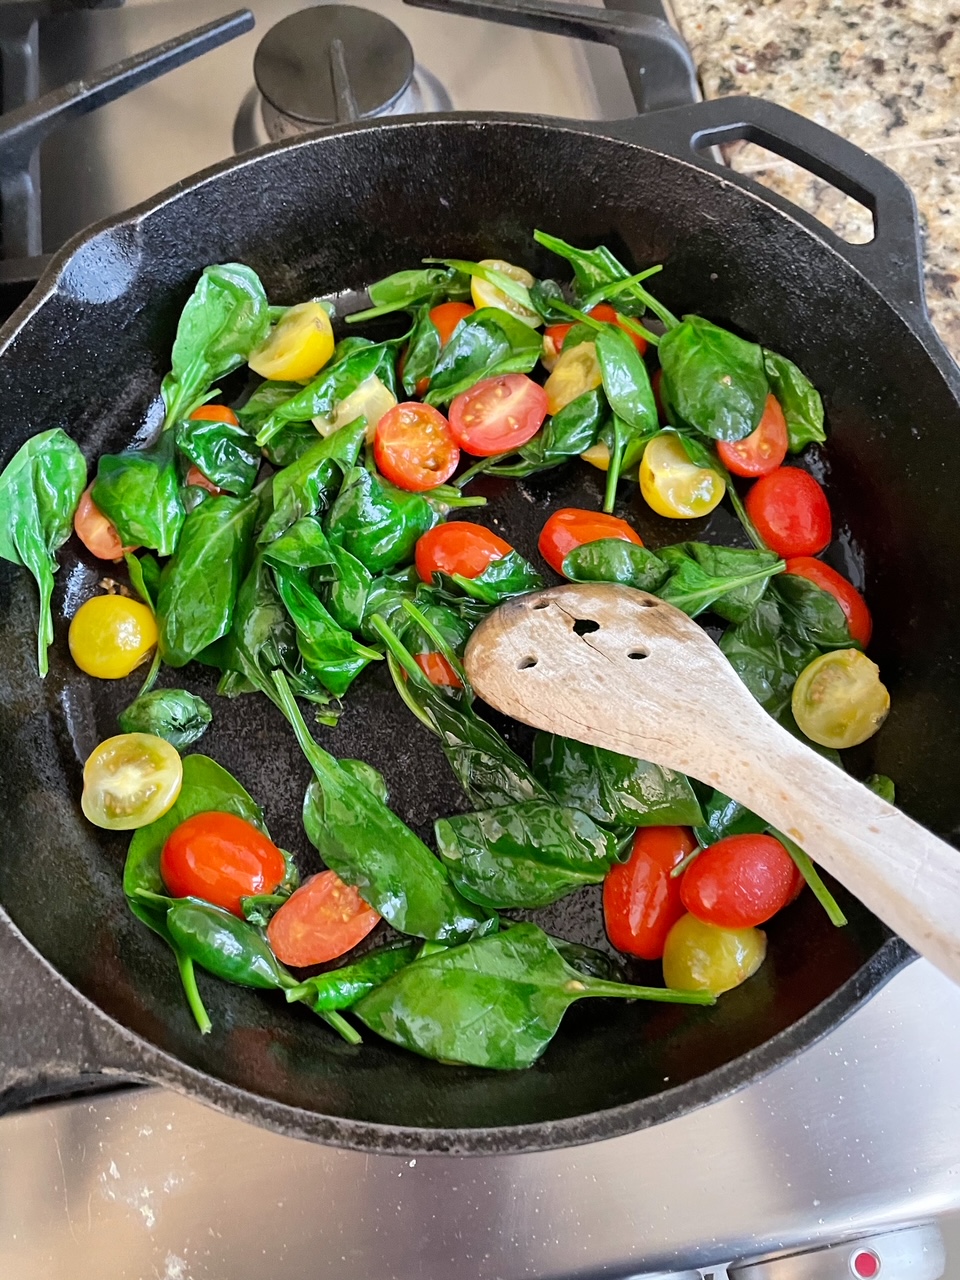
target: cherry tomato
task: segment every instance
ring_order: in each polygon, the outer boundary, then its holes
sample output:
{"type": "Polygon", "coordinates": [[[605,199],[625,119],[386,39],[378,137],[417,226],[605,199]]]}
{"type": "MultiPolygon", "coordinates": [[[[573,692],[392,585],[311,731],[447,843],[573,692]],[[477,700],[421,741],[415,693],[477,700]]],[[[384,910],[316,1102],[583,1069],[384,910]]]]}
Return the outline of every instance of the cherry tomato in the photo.
{"type": "Polygon", "coordinates": [[[418,574],[424,582],[431,583],[435,572],[472,578],[479,576],[491,562],[501,559],[512,552],[510,544],[485,527],[466,521],[453,521],[438,525],[421,536],[416,545],[415,558],[418,574]]]}
{"type": "Polygon", "coordinates": [[[786,564],[786,573],[803,577],[833,596],[843,610],[851,637],[864,647],[868,646],[872,633],[872,618],[868,607],[861,593],[842,575],[825,563],[812,557],[791,557],[786,564]]]}
{"type": "Polygon", "coordinates": [[[207,478],[201,470],[195,465],[191,465],[186,474],[184,481],[185,486],[193,486],[202,488],[214,496],[218,496],[225,492],[207,478]]]}
{"type": "Polygon", "coordinates": [[[397,403],[397,399],[387,386],[375,375],[369,375],[350,394],[337,404],[329,418],[318,416],[312,419],[313,424],[321,436],[326,437],[360,417],[364,417],[367,423],[365,437],[367,443],[374,443],[378,423],[397,403]]]}
{"type": "Polygon", "coordinates": [[[257,828],[235,814],[210,811],[193,815],[178,826],[168,837],[161,853],[160,872],[164,884],[173,897],[196,897],[242,916],[241,897],[274,893],[286,875],[286,865],[282,852],[257,828]]]}
{"type": "Polygon", "coordinates": [[[378,468],[387,479],[404,490],[418,492],[429,490],[446,481],[455,471],[459,462],[460,453],[447,421],[439,411],[431,406],[412,401],[395,405],[382,416],[376,426],[374,453],[378,468]]]}
{"type": "Polygon", "coordinates": [[[700,990],[719,995],[740,985],[758,970],[766,955],[766,935],[759,929],[723,929],[703,922],[687,913],[674,925],[667,938],[663,958],[663,972],[666,985],[675,990],[700,990]]]}
{"type": "Polygon", "coordinates": [[[414,655],[414,660],[433,685],[440,687],[459,689],[463,687],[459,677],[445,656],[438,652],[427,652],[414,655]]]}
{"type": "Polygon", "coordinates": [[[781,467],[757,481],[746,494],[745,506],[760,535],[773,552],[782,557],[811,556],[824,549],[832,538],[832,519],[826,496],[820,484],[807,472],[795,467],[781,467]]]}
{"type": "Polygon", "coordinates": [[[475,307],[463,302],[448,301],[430,309],[429,318],[439,333],[442,346],[446,346],[461,320],[473,313],[475,307]]]}
{"type": "Polygon", "coordinates": [[[573,327],[573,322],[549,326],[544,332],[541,358],[541,362],[548,371],[552,371],[563,348],[564,343],[568,334],[573,327]]]}
{"type": "MultiPolygon", "coordinates": [[[[396,373],[398,383],[402,383],[405,366],[409,348],[405,347],[401,353],[398,360],[396,373]]],[[[414,391],[416,395],[422,398],[429,390],[430,380],[428,377],[422,377],[416,381],[414,391]]],[[[314,419],[314,424],[317,425],[317,419],[314,419]]],[[[396,403],[395,398],[393,403],[396,403]]],[[[321,433],[324,434],[321,428],[321,433]]]]}
{"type": "Polygon", "coordinates": [[[768,395],[763,415],[756,429],[744,438],[736,442],[717,441],[717,453],[722,463],[733,474],[744,477],[757,477],[767,475],[780,467],[787,453],[788,443],[787,425],[781,406],[773,395],[768,395]]]}
{"type": "Polygon", "coordinates": [[[606,931],[612,945],[620,951],[649,960],[661,959],[667,935],[672,926],[685,913],[680,894],[681,879],[671,877],[671,872],[697,845],[689,829],[676,826],[655,826],[638,829],[631,855],[626,863],[614,865],[604,879],[603,902],[606,931]]]}
{"type": "Polygon", "coordinates": [[[473,456],[483,457],[518,450],[536,435],[547,413],[547,397],[544,389],[524,374],[509,374],[482,380],[455,398],[450,406],[450,428],[454,438],[463,450],[473,456]]]}
{"type": "Polygon", "coordinates": [[[148,825],[168,811],[177,799],[182,785],[182,762],[176,749],[162,738],[151,734],[131,733],[117,735],[102,742],[90,755],[84,765],[81,805],[83,813],[94,825],[111,830],[129,830],[148,825]]]}
{"type": "Polygon", "coordinates": [[[305,967],[333,960],[355,947],[380,922],[380,915],[362,900],[355,888],[346,884],[331,869],[308,878],[274,914],[267,928],[268,942],[281,963],[297,967],[305,967]]]}
{"type": "MultiPolygon", "coordinates": [[[[543,322],[537,312],[518,302],[495,286],[475,275],[471,279],[471,296],[477,308],[491,307],[506,310],[532,328],[538,328],[543,322]]],[[[535,278],[525,269],[502,260],[486,259],[480,261],[479,265],[490,268],[506,276],[529,289],[535,282],[535,278]]]]}
{"type": "Polygon", "coordinates": [[[121,561],[125,553],[134,551],[136,547],[125,547],[113,523],[96,506],[91,496],[92,484],[83,492],[74,517],[74,529],[79,539],[94,556],[100,559],[112,561],[121,561]]]}
{"type": "Polygon", "coordinates": [[[157,643],[158,633],[154,614],[146,604],[120,595],[101,595],[88,600],[79,608],[71,621],[68,636],[70,652],[76,665],[87,674],[102,679],[119,679],[128,675],[151,655],[157,643]]]}
{"type": "Polygon", "coordinates": [[[715,509],[724,496],[726,485],[720,473],[709,468],[701,467],[692,462],[675,433],[664,431],[652,438],[644,450],[640,465],[639,476],[641,492],[648,505],[659,515],[670,518],[690,519],[703,517],[715,509]]]}
{"type": "Polygon", "coordinates": [[[800,674],[792,691],[791,706],[798,726],[805,735],[821,745],[839,750],[858,745],[876,733],[886,718],[890,705],[889,693],[879,678],[879,668],[860,650],[846,649],[829,652],[813,660],[800,674]]]}
{"type": "Polygon", "coordinates": [[[224,422],[233,425],[238,425],[239,420],[233,411],[225,405],[208,403],[200,406],[189,415],[192,420],[204,420],[224,422]]]}
{"type": "Polygon", "coordinates": [[[622,329],[635,345],[640,355],[644,354],[647,348],[647,343],[643,336],[636,333],[623,322],[624,318],[608,303],[601,303],[591,308],[588,313],[592,318],[598,321],[615,324],[618,328],[622,329]]]}
{"type": "Polygon", "coordinates": [[[249,367],[267,380],[304,381],[313,378],[330,359],[334,350],[334,338],[330,318],[325,308],[318,302],[311,301],[288,308],[277,324],[271,329],[266,339],[248,358],[249,367]]]}
{"type": "Polygon", "coordinates": [[[539,536],[538,547],[541,554],[554,571],[562,575],[562,562],[571,550],[590,542],[607,539],[619,539],[643,546],[640,536],[624,520],[604,513],[573,508],[564,508],[553,513],[546,522],[539,536]]]}
{"type": "Polygon", "coordinates": [[[584,341],[573,347],[568,347],[563,350],[556,361],[543,389],[546,400],[547,412],[554,415],[580,396],[602,385],[602,377],[594,341],[584,341]]]}
{"type": "Polygon", "coordinates": [[[701,921],[725,928],[739,929],[753,927],[767,921],[790,901],[796,886],[796,867],[783,845],[771,836],[759,834],[727,836],[701,852],[681,877],[681,896],[684,907],[701,921]]]}

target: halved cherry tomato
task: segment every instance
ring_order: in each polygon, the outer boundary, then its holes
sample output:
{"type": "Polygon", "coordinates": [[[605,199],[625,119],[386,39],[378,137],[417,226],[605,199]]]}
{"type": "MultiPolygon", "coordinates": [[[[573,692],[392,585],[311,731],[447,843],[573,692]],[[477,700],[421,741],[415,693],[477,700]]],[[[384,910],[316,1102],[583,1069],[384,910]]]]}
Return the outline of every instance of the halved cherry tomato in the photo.
{"type": "Polygon", "coordinates": [[[460,679],[448,660],[443,654],[434,651],[414,655],[414,660],[433,685],[443,688],[459,689],[463,687],[460,679]]]}
{"type": "Polygon", "coordinates": [[[248,358],[249,367],[264,378],[271,380],[298,381],[310,379],[332,358],[335,344],[330,318],[326,310],[319,302],[309,301],[288,308],[276,325],[271,328],[266,339],[248,358]]]}
{"type": "Polygon", "coordinates": [[[224,405],[208,403],[200,406],[189,415],[192,420],[204,420],[225,422],[234,425],[238,425],[239,421],[236,415],[231,409],[224,405]]]}
{"type": "Polygon", "coordinates": [[[671,877],[671,872],[697,846],[689,828],[674,826],[656,826],[638,829],[628,862],[612,866],[604,881],[603,903],[606,931],[612,945],[620,951],[649,960],[661,959],[668,932],[685,911],[680,894],[681,879],[671,877]]]}
{"type": "Polygon", "coordinates": [[[523,374],[509,374],[482,380],[455,398],[449,408],[450,426],[454,438],[463,450],[473,456],[483,457],[518,450],[536,435],[547,413],[547,397],[543,388],[523,374]]]}
{"type": "Polygon", "coordinates": [[[567,346],[558,357],[543,388],[547,412],[554,415],[585,393],[602,385],[602,376],[596,350],[596,344],[592,341],[583,341],[572,347],[567,346]]]}
{"type": "Polygon", "coordinates": [[[246,896],[274,893],[286,875],[286,865],[282,852],[257,828],[235,814],[209,811],[193,815],[182,823],[168,836],[160,856],[160,873],[164,884],[173,897],[196,897],[242,916],[241,899],[246,896]]]}
{"type": "Polygon", "coordinates": [[[640,537],[624,520],[601,512],[571,508],[564,508],[553,513],[546,522],[539,536],[538,547],[541,554],[554,571],[561,574],[563,561],[570,551],[584,544],[605,539],[617,539],[643,545],[640,537]]]}
{"type": "Polygon", "coordinates": [[[112,561],[121,561],[126,552],[131,552],[137,548],[124,546],[115,526],[100,510],[95,504],[91,495],[92,485],[84,489],[74,517],[74,529],[78,537],[90,553],[100,559],[112,561]]]}
{"type": "Polygon", "coordinates": [[[491,563],[513,552],[511,545],[487,528],[467,521],[453,521],[438,525],[421,536],[416,545],[415,558],[417,571],[423,582],[432,583],[435,571],[470,578],[478,577],[491,563]]]}
{"type": "MultiPolygon", "coordinates": [[[[506,310],[532,328],[537,328],[543,323],[537,312],[518,302],[495,286],[475,275],[471,279],[471,295],[477,308],[489,307],[506,310]]],[[[523,268],[502,260],[486,259],[480,261],[479,265],[496,271],[528,289],[535,284],[535,278],[523,268]]]]}
{"type": "Polygon", "coordinates": [[[614,324],[626,333],[636,347],[639,354],[644,354],[647,348],[647,341],[643,336],[636,333],[623,322],[624,318],[608,303],[600,303],[590,309],[588,313],[594,320],[614,324]]]}
{"type": "Polygon", "coordinates": [[[786,573],[803,577],[830,594],[837,600],[846,618],[851,637],[865,648],[869,643],[872,633],[872,618],[868,607],[861,593],[842,575],[825,563],[812,557],[791,557],[786,564],[786,573]]]}
{"type": "Polygon", "coordinates": [[[759,969],[766,955],[766,935],[760,929],[724,929],[706,923],[687,913],[674,925],[667,938],[663,959],[663,976],[667,987],[676,990],[704,990],[719,995],[740,985],[759,969]]]}
{"type": "Polygon", "coordinates": [[[282,963],[296,967],[305,967],[333,960],[355,947],[382,919],[377,912],[363,901],[355,888],[346,884],[330,869],[308,878],[274,914],[267,928],[267,936],[274,953],[282,963]]]}
{"type": "Polygon", "coordinates": [[[890,709],[890,694],[880,679],[879,668],[859,649],[833,650],[816,658],[803,669],[794,686],[791,698],[792,711],[799,727],[805,735],[821,745],[839,750],[858,745],[876,733],[883,723],[890,709]]]}
{"type": "Polygon", "coordinates": [[[374,451],[377,466],[386,479],[406,491],[419,492],[429,490],[446,481],[454,472],[459,462],[460,453],[447,421],[436,408],[417,402],[405,402],[392,407],[380,418],[376,428],[374,451]]]}
{"type": "Polygon", "coordinates": [[[202,488],[214,496],[219,496],[225,492],[207,478],[197,465],[191,465],[186,474],[184,481],[185,486],[193,486],[202,488]]]}
{"type": "Polygon", "coordinates": [[[132,830],[148,825],[168,811],[177,799],[182,785],[182,761],[176,749],[162,738],[151,734],[129,733],[114,736],[99,744],[84,763],[81,808],[87,819],[99,827],[111,830],[132,830]]]}
{"type": "Polygon", "coordinates": [[[468,303],[449,301],[440,304],[430,310],[429,318],[439,333],[442,346],[446,346],[461,320],[474,312],[475,308],[468,303]]]}
{"type": "Polygon", "coordinates": [[[745,506],[760,535],[772,551],[784,558],[813,555],[825,548],[832,538],[832,520],[828,501],[820,484],[807,472],[795,467],[781,467],[757,481],[746,494],[745,506]]]}
{"type": "Polygon", "coordinates": [[[681,898],[686,909],[702,921],[724,928],[739,929],[755,927],[769,919],[790,902],[796,887],[796,867],[783,845],[772,836],[759,834],[727,836],[701,852],[681,877],[681,898]]]}
{"type": "Polygon", "coordinates": [[[717,452],[721,461],[732,474],[744,477],[757,477],[767,475],[775,470],[782,464],[787,452],[788,444],[787,424],[781,406],[773,395],[768,395],[760,422],[754,431],[744,438],[735,442],[717,441],[717,452]]]}
{"type": "Polygon", "coordinates": [[[712,512],[724,497],[726,482],[719,472],[707,467],[697,466],[689,457],[679,437],[672,431],[662,431],[651,439],[644,450],[639,471],[641,493],[648,505],[659,515],[669,518],[685,519],[700,518],[712,512]]]}

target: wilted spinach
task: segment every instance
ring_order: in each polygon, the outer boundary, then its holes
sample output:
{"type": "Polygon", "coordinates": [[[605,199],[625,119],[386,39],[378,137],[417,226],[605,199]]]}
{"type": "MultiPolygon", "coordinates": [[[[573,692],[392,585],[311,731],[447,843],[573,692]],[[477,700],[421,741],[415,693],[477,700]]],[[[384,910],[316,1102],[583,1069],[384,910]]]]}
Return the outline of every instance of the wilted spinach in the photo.
{"type": "Polygon", "coordinates": [[[711,438],[731,442],[744,438],[758,427],[770,391],[765,371],[763,351],[757,344],[749,342],[699,316],[691,315],[665,334],[660,343],[659,355],[663,372],[663,391],[677,418],[673,425],[691,427],[711,438]]]}
{"type": "Polygon", "coordinates": [[[540,357],[541,341],[539,333],[506,311],[495,308],[483,308],[475,311],[460,323],[447,344],[442,349],[430,374],[430,387],[424,399],[430,405],[444,405],[482,379],[510,373],[528,373],[540,357]]]}
{"type": "Polygon", "coordinates": [[[339,626],[301,575],[296,570],[274,568],[277,589],[285,607],[296,628],[296,641],[306,670],[336,697],[341,697],[356,677],[371,660],[380,660],[380,654],[356,641],[350,632],[339,626]]]}
{"type": "Polygon", "coordinates": [[[428,384],[442,348],[441,336],[430,315],[431,304],[425,304],[417,311],[404,361],[402,375],[402,384],[407,395],[413,396],[423,389],[423,384],[428,384]]]}
{"type": "Polygon", "coordinates": [[[162,556],[173,555],[185,516],[175,458],[175,444],[173,433],[163,433],[152,445],[142,449],[128,449],[116,455],[103,454],[99,459],[97,476],[92,487],[92,498],[99,510],[114,523],[123,544],[154,549],[162,556]]]}
{"type": "Polygon", "coordinates": [[[563,575],[572,581],[617,583],[648,592],[656,592],[671,571],[659,556],[645,547],[620,539],[610,538],[582,544],[569,552],[562,562],[563,575]]]}
{"type": "Polygon", "coordinates": [[[410,310],[419,305],[430,307],[443,300],[468,300],[470,296],[469,279],[458,270],[440,267],[428,267],[424,269],[414,269],[399,271],[369,286],[367,292],[373,305],[369,308],[344,317],[347,323],[352,324],[366,321],[401,310],[410,310]]]}
{"type": "Polygon", "coordinates": [[[671,571],[667,582],[657,590],[660,597],[694,618],[709,608],[730,622],[744,622],[762,597],[773,576],[781,573],[786,565],[772,552],[746,549],[717,547],[711,544],[690,542],[663,548],[659,554],[671,571]]]}
{"type": "Polygon", "coordinates": [[[272,480],[272,511],[259,535],[259,543],[268,543],[302,517],[320,513],[327,507],[340,489],[343,478],[355,465],[363,444],[366,424],[362,418],[344,426],[326,438],[318,437],[314,431],[313,441],[296,460],[276,473],[272,480]]]}
{"type": "Polygon", "coordinates": [[[181,752],[204,734],[212,719],[211,709],[202,698],[183,689],[162,689],[142,694],[119,715],[118,720],[123,733],[146,733],[162,737],[181,752]]]}
{"type": "Polygon", "coordinates": [[[763,348],[764,368],[772,392],[780,403],[787,425],[790,452],[799,452],[809,443],[821,443],[825,440],[823,403],[819,393],[796,365],[784,357],[763,348]]]}
{"type": "Polygon", "coordinates": [[[176,427],[176,443],[181,452],[217,487],[235,496],[244,497],[251,492],[260,465],[261,455],[252,437],[241,427],[233,423],[217,420],[191,418],[180,421],[176,427]]]}
{"type": "Polygon", "coordinates": [[[327,515],[325,526],[327,535],[331,542],[342,547],[358,560],[373,574],[381,573],[411,559],[419,537],[439,522],[440,517],[433,506],[421,495],[396,488],[363,467],[355,467],[346,474],[339,493],[327,515]]]}
{"type": "Polygon", "coordinates": [[[777,600],[767,597],[762,600],[745,620],[727,629],[719,642],[721,649],[752,694],[771,715],[778,717],[789,707],[793,686],[804,667],[818,655],[818,649],[808,641],[796,638],[785,625],[781,607],[777,600]]]}
{"type": "Polygon", "coordinates": [[[380,376],[389,387],[394,382],[393,367],[396,344],[392,342],[375,344],[360,338],[346,339],[313,381],[276,407],[262,423],[256,437],[257,446],[269,445],[289,423],[303,423],[317,417],[330,418],[336,406],[371,376],[380,376]]]}

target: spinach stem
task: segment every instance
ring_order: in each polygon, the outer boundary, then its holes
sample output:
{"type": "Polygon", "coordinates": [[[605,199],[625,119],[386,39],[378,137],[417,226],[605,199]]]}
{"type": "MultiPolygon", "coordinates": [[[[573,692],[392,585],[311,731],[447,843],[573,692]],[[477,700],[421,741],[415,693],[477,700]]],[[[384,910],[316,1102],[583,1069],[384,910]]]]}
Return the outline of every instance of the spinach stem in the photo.
{"type": "Polygon", "coordinates": [[[741,498],[734,485],[729,473],[725,473],[728,495],[735,512],[742,526],[757,550],[765,551],[769,549],[746,510],[741,498]]]}
{"type": "Polygon", "coordinates": [[[620,418],[614,414],[614,447],[609,459],[606,481],[603,511],[608,514],[613,512],[616,498],[616,488],[619,480],[625,445],[625,441],[620,426],[620,418]]]}
{"type": "Polygon", "coordinates": [[[840,928],[848,923],[846,916],[823,881],[809,856],[792,840],[779,830],[770,827],[770,834],[782,843],[800,871],[804,879],[825,911],[832,924],[840,928]]]}
{"type": "Polygon", "coordinates": [[[657,1002],[685,1004],[710,1005],[716,1003],[716,995],[706,991],[688,991],[623,984],[597,979],[582,979],[584,983],[583,996],[607,996],[620,998],[641,999],[657,1002]]]}
{"type": "Polygon", "coordinates": [[[292,692],[286,676],[282,670],[276,669],[270,675],[277,693],[279,705],[291,725],[301,750],[320,782],[329,781],[332,772],[331,765],[336,766],[336,761],[315,742],[306,725],[292,692]]]}
{"type": "Polygon", "coordinates": [[[189,1006],[202,1035],[208,1034],[212,1029],[212,1023],[203,1003],[197,984],[195,971],[192,959],[181,952],[178,948],[174,948],[175,955],[182,984],[189,1006]]]}
{"type": "MultiPolygon", "coordinates": [[[[553,305],[559,310],[573,319],[597,331],[601,329],[606,322],[596,320],[584,312],[573,307],[557,298],[553,305]]],[[[659,346],[659,337],[636,322],[631,320],[630,328],[653,346],[659,346]]]]}
{"type": "Polygon", "coordinates": [[[699,846],[688,854],[670,871],[670,879],[678,878],[687,869],[703,850],[703,846],[699,846]]]}
{"type": "Polygon", "coordinates": [[[469,682],[461,660],[444,636],[412,601],[404,599],[401,604],[404,610],[436,646],[438,650],[447,661],[463,684],[464,690],[469,698],[471,694],[469,682]]]}
{"type": "Polygon", "coordinates": [[[334,1011],[326,1011],[318,1015],[334,1029],[349,1044],[355,1046],[362,1043],[362,1038],[358,1031],[338,1013],[334,1011]]]}
{"type": "Polygon", "coordinates": [[[456,489],[461,489],[479,475],[484,474],[491,467],[512,456],[512,452],[508,452],[480,459],[454,480],[453,485],[456,489]]]}
{"type": "Polygon", "coordinates": [[[159,673],[161,665],[161,658],[159,645],[155,648],[153,658],[143,683],[138,692],[137,697],[140,697],[147,693],[153,688],[159,673]]]}
{"type": "Polygon", "coordinates": [[[663,270],[663,264],[657,264],[631,276],[606,283],[597,287],[582,299],[582,305],[585,310],[626,290],[630,289],[663,270]]]}

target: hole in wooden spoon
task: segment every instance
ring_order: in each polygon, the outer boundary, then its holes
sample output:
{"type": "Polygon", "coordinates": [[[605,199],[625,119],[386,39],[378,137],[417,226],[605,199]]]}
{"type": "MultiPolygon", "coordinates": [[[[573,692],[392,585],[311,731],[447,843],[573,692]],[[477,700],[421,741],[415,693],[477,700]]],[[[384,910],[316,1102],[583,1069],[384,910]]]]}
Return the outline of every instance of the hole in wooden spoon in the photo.
{"type": "Polygon", "coordinates": [[[654,599],[642,599],[639,603],[641,607],[648,608],[658,607],[659,601],[654,599]]]}
{"type": "Polygon", "coordinates": [[[628,658],[634,660],[642,659],[648,656],[647,651],[637,650],[633,650],[628,653],[628,658]]]}
{"type": "Polygon", "coordinates": [[[537,611],[545,609],[549,607],[550,601],[543,600],[538,602],[533,605],[533,610],[537,611]]]}
{"type": "Polygon", "coordinates": [[[579,619],[575,620],[573,630],[576,635],[581,636],[592,633],[600,629],[600,624],[593,620],[587,619],[579,619]]]}
{"type": "Polygon", "coordinates": [[[537,665],[538,659],[534,656],[527,656],[519,661],[517,665],[517,670],[523,670],[532,668],[537,665]]]}

